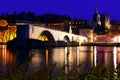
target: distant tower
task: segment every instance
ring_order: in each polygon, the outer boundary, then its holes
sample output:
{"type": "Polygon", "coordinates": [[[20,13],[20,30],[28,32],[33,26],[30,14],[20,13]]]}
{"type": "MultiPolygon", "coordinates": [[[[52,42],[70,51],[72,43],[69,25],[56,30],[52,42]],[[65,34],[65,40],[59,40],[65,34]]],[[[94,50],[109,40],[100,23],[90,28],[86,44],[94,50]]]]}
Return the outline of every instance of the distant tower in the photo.
{"type": "Polygon", "coordinates": [[[69,33],[72,33],[71,22],[69,22],[69,26],[70,24],[69,29],[69,33]]]}
{"type": "Polygon", "coordinates": [[[96,7],[95,14],[93,16],[93,21],[100,25],[101,25],[100,16],[98,13],[98,9],[96,7]]]}

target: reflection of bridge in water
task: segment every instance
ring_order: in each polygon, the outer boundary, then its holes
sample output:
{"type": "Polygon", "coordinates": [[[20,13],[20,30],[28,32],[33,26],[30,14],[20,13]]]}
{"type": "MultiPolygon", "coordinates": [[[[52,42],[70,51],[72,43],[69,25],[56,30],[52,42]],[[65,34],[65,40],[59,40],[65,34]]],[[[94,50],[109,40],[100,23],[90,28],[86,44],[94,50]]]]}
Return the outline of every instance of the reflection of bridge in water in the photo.
{"type": "MultiPolygon", "coordinates": [[[[22,64],[29,59],[30,59],[30,61],[28,65],[28,73],[35,73],[41,69],[46,70],[50,64],[51,63],[56,64],[56,65],[52,71],[58,73],[59,69],[61,69],[62,68],[65,72],[67,74],[72,70],[76,71],[74,72],[82,73],[86,71],[92,67],[95,66],[100,66],[102,63],[107,68],[112,65],[115,69],[120,61],[120,51],[119,53],[120,49],[119,47],[99,47],[93,46],[95,47],[89,47],[89,48],[85,46],[75,47],[65,47],[59,48],[61,47],[55,48],[50,48],[45,50],[41,49],[29,49],[23,48],[15,50],[9,50],[3,45],[4,46],[0,47],[0,73],[1,75],[10,74],[8,73],[14,71],[14,67],[16,69],[14,65],[22,64]],[[107,51],[107,50],[111,49],[109,50],[111,51],[107,51]],[[105,48],[106,51],[104,51],[105,48]],[[106,49],[107,48],[109,49],[106,49]]],[[[52,73],[50,71],[50,73],[48,75],[52,73]]]]}
{"type": "Polygon", "coordinates": [[[10,44],[9,43],[13,43],[14,41],[15,45],[20,46],[24,46],[22,47],[30,45],[28,46],[36,46],[34,47],[41,45],[43,45],[44,42],[47,46],[67,46],[78,45],[82,44],[80,43],[83,42],[87,41],[87,38],[79,35],[73,34],[72,35],[72,31],[68,32],[70,33],[62,31],[48,28],[46,27],[35,26],[31,24],[27,25],[18,25],[17,30],[17,38],[10,42],[7,44],[12,45],[10,44]],[[44,36],[48,38],[46,40],[48,41],[44,41],[44,38],[42,42],[42,40],[38,40],[38,39],[40,36],[44,36]]]}

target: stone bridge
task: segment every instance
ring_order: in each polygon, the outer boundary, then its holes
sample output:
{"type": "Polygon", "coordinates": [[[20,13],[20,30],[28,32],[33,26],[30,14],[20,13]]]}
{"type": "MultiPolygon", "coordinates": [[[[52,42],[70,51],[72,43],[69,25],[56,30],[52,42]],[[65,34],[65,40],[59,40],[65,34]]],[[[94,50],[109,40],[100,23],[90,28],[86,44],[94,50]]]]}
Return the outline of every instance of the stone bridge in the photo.
{"type": "Polygon", "coordinates": [[[77,45],[75,44],[79,45],[83,42],[86,42],[87,40],[87,38],[86,37],[74,34],[72,34],[72,30],[70,25],[69,33],[67,32],[55,29],[54,29],[47,27],[36,26],[32,24],[23,24],[21,25],[17,25],[17,38],[12,41],[8,43],[9,45],[14,44],[16,46],[23,46],[27,47],[34,46],[32,47],[36,46],[35,47],[40,45],[40,44],[44,43],[49,46],[49,45],[52,46],[50,45],[55,46],[64,46],[62,45],[66,46],[67,44],[67,46],[72,44],[73,45],[77,45]],[[48,40],[43,42],[43,41],[38,40],[38,39],[40,36],[44,36],[47,37],[48,40]]]}
{"type": "Polygon", "coordinates": [[[82,42],[88,41],[87,40],[87,38],[79,35],[73,34],[69,32],[70,33],[67,32],[54,29],[51,29],[47,27],[43,27],[31,25],[29,25],[29,38],[32,39],[38,39],[39,36],[42,35],[46,36],[48,39],[48,41],[53,41],[57,42],[57,41],[72,42],[78,42],[80,44],[82,42]]]}

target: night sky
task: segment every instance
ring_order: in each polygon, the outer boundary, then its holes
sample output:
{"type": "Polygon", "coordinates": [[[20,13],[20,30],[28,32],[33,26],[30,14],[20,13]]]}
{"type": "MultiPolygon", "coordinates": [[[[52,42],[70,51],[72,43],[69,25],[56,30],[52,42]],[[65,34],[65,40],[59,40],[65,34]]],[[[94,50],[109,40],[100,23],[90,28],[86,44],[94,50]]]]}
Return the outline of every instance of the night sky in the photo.
{"type": "Polygon", "coordinates": [[[0,3],[0,14],[3,13],[7,13],[5,12],[12,13],[15,11],[17,11],[17,13],[21,12],[22,11],[29,12],[27,11],[32,11],[36,13],[37,15],[41,15],[45,13],[52,13],[57,14],[64,15],[64,14],[69,16],[73,18],[80,18],[84,19],[83,18],[88,20],[92,20],[93,13],[94,13],[96,8],[98,8],[100,14],[108,14],[110,15],[110,19],[113,20],[120,20],[120,0],[1,0],[0,3]]]}

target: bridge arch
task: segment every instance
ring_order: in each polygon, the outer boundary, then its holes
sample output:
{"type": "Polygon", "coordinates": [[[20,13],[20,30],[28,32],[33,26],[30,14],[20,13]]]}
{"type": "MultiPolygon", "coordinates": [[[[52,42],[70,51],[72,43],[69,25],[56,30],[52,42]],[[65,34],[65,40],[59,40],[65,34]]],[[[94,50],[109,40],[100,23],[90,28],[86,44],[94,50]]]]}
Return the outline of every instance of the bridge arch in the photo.
{"type": "Polygon", "coordinates": [[[47,39],[45,40],[43,38],[43,42],[44,40],[46,44],[47,45],[51,46],[55,45],[55,41],[54,37],[49,31],[45,30],[44,32],[43,30],[39,36],[40,37],[41,36],[43,36],[47,39]]]}
{"type": "Polygon", "coordinates": [[[66,34],[64,37],[64,42],[70,43],[70,39],[66,34]]]}

